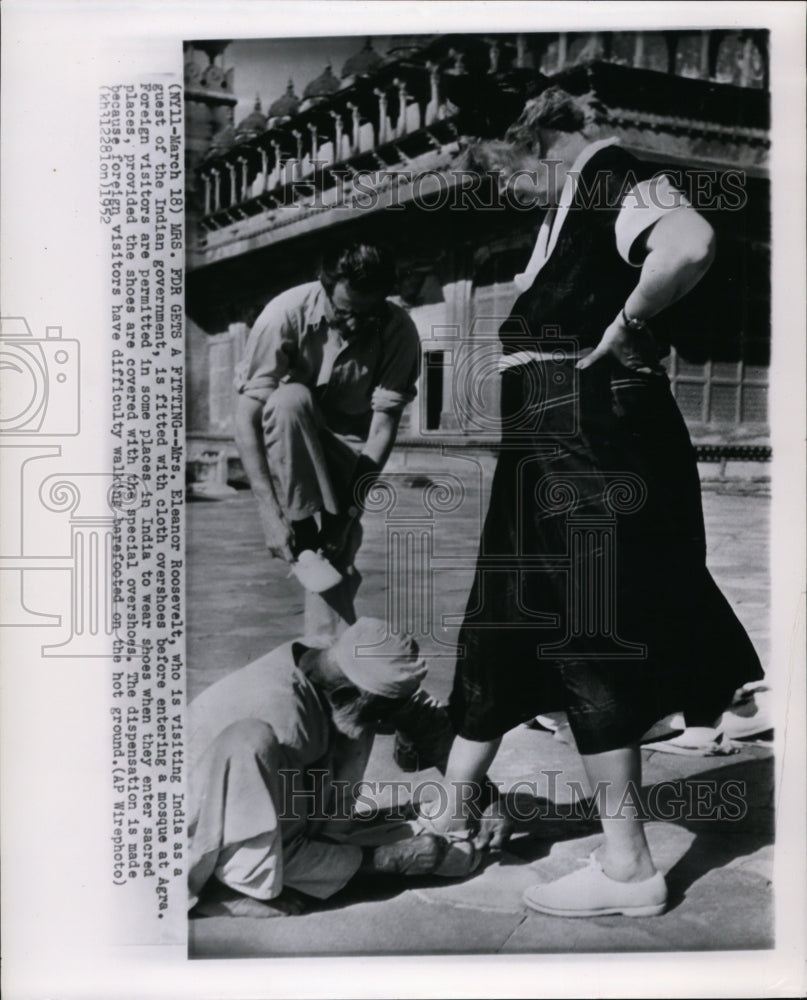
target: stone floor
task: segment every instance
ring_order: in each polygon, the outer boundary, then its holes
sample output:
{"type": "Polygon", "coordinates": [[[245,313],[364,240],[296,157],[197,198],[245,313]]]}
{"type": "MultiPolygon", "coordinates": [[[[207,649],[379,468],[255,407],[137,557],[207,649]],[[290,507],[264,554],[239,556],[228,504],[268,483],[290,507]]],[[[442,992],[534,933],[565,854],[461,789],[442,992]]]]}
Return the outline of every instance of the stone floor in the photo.
{"type": "MultiPolygon", "coordinates": [[[[767,745],[751,742],[734,755],[702,759],[644,750],[644,788],[663,783],[675,800],[690,804],[684,815],[647,824],[652,850],[669,883],[670,905],[664,916],[640,921],[615,916],[584,920],[549,918],[526,909],[520,898],[524,888],[574,869],[600,840],[597,825],[574,808],[575,784],[584,780],[576,752],[544,731],[520,727],[507,735],[490,774],[503,788],[530,781],[523,822],[505,852],[491,855],[483,869],[463,882],[427,881],[347,891],[315,912],[294,918],[267,920],[212,918],[190,921],[189,948],[192,957],[249,957],[310,954],[526,953],[762,949],[772,945],[773,762],[767,745]],[[707,814],[717,795],[727,806],[730,793],[740,804],[736,818],[717,819],[707,814]]],[[[365,516],[366,537],[358,565],[364,577],[357,604],[359,613],[388,617],[399,611],[428,636],[420,643],[431,664],[426,686],[438,696],[446,697],[451,683],[456,622],[443,616],[461,614],[469,588],[485,497],[473,475],[462,475],[459,495],[450,461],[440,471],[392,470],[393,491],[380,506],[387,511],[365,516]],[[425,588],[429,568],[415,561],[416,594],[432,595],[424,607],[405,604],[386,555],[391,536],[400,537],[407,526],[430,538],[435,587],[425,588]]],[[[303,632],[303,592],[264,552],[251,493],[241,490],[225,501],[190,503],[188,511],[189,697],[281,642],[303,632]]],[[[704,492],[711,570],[755,642],[765,664],[769,652],[768,497],[763,489],[724,486],[704,492]]],[[[367,778],[404,778],[392,760],[392,737],[378,736],[367,778]]],[[[417,783],[438,775],[433,771],[407,777],[417,783]]]]}

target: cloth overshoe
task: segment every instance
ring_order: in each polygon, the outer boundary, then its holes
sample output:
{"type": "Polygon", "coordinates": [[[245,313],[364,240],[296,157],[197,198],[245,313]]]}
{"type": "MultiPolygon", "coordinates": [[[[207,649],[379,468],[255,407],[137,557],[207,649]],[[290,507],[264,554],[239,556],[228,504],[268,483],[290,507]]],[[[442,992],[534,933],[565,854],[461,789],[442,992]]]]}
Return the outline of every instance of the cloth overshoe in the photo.
{"type": "Polygon", "coordinates": [[[342,574],[318,551],[307,549],[300,553],[296,561],[291,564],[291,572],[309,592],[321,593],[331,589],[339,584],[342,580],[342,574]]]}

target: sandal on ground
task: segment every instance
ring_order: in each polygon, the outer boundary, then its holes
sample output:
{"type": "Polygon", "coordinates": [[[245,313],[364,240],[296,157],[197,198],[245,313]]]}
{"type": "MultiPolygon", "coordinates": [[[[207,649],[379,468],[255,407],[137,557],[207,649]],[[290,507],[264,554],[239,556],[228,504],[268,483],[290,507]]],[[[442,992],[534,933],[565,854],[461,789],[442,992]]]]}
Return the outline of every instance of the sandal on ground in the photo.
{"type": "Polygon", "coordinates": [[[651,878],[638,882],[623,882],[615,880],[606,875],[597,861],[591,856],[586,867],[547,884],[535,886],[525,891],[523,898],[528,907],[545,914],[567,917],[591,917],[617,914],[632,917],[657,916],[665,911],[667,900],[667,888],[663,875],[657,871],[651,878]]]}

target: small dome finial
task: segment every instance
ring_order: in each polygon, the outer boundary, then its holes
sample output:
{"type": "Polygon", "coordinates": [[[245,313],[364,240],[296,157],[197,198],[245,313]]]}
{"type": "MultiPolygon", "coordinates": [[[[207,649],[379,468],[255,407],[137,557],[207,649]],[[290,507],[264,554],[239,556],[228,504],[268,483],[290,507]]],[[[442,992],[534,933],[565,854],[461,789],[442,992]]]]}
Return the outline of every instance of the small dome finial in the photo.
{"type": "Polygon", "coordinates": [[[332,72],[331,62],[328,62],[322,74],[314,80],[309,83],[305,89],[303,95],[304,99],[321,99],[326,98],[336,92],[339,88],[339,82],[332,72]]]}
{"type": "Polygon", "coordinates": [[[270,118],[285,118],[294,115],[298,110],[300,103],[300,98],[295,94],[293,80],[290,76],[285,92],[270,105],[267,113],[270,118]]]}
{"type": "Polygon", "coordinates": [[[341,73],[342,78],[353,76],[369,76],[384,60],[373,48],[371,36],[367,36],[363,48],[356,52],[353,56],[349,57],[343,66],[341,73]]]}

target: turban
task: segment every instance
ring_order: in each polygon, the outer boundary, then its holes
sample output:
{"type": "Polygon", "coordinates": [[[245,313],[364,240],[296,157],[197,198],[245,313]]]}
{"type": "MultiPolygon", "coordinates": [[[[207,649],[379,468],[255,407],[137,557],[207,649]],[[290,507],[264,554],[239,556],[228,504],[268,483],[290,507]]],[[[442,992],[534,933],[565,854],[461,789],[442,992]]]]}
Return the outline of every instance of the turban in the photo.
{"type": "Polygon", "coordinates": [[[418,644],[410,637],[398,638],[390,635],[386,622],[379,619],[363,617],[341,634],[329,652],[341,670],[352,683],[362,690],[391,699],[407,697],[414,693],[427,671],[425,661],[418,656],[418,644]]]}

